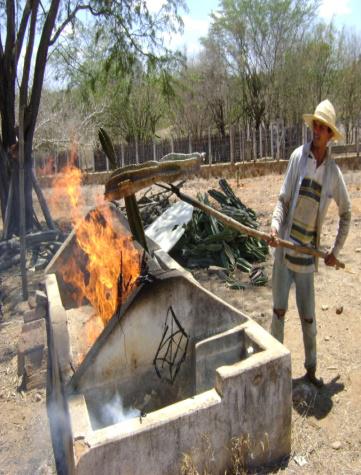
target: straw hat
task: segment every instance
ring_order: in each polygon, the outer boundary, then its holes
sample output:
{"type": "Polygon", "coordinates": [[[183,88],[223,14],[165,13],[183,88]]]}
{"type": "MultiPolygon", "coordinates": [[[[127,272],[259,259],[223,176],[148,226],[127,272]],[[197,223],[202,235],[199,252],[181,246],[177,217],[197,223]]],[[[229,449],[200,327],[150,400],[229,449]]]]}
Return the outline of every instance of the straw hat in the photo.
{"type": "Polygon", "coordinates": [[[341,132],[337,129],[336,124],[336,115],[335,110],[333,106],[330,101],[326,99],[317,105],[314,114],[304,114],[303,118],[308,127],[312,128],[314,119],[315,120],[319,121],[326,125],[332,130],[333,134],[332,140],[336,142],[342,140],[343,136],[341,132]]]}

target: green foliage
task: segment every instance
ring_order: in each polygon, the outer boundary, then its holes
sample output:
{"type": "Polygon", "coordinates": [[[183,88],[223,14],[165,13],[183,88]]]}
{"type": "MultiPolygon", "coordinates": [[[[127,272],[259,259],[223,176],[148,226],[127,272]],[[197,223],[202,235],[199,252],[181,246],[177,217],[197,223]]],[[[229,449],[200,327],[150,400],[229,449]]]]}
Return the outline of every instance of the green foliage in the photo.
{"type": "Polygon", "coordinates": [[[224,54],[228,59],[231,70],[239,79],[240,95],[242,99],[244,116],[258,127],[261,121],[269,122],[273,113],[277,111],[277,102],[279,95],[278,84],[275,80],[276,72],[282,67],[286,52],[301,40],[312,23],[313,18],[319,2],[310,0],[223,0],[220,4],[220,14],[215,16],[210,33],[217,39],[224,49],[224,54]]]}
{"type": "MultiPolygon", "coordinates": [[[[70,78],[70,87],[78,96],[80,102],[79,106],[86,107],[90,110],[101,110],[101,114],[97,116],[97,121],[102,123],[118,141],[146,140],[153,137],[159,121],[164,115],[169,103],[174,97],[173,77],[172,72],[176,69],[180,59],[179,54],[166,51],[162,54],[154,54],[149,47],[146,52],[134,47],[130,49],[121,44],[114,44],[114,38],[110,31],[101,26],[93,31],[80,28],[82,35],[76,39],[83,47],[81,56],[82,61],[74,68],[75,61],[59,61],[59,65],[70,78]],[[120,49],[124,46],[125,50],[120,49]]],[[[65,58],[72,58],[72,44],[67,46],[65,58]]]]}

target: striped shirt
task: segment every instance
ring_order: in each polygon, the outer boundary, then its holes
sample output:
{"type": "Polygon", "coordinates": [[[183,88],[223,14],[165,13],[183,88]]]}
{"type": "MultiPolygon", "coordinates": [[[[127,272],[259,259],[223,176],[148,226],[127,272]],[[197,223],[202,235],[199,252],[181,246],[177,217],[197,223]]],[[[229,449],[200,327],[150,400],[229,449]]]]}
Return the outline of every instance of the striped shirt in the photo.
{"type": "MultiPolygon", "coordinates": [[[[307,161],[307,167],[305,176],[302,181],[294,213],[290,234],[290,239],[294,244],[302,246],[312,247],[316,247],[317,227],[317,220],[319,209],[323,178],[325,168],[323,162],[317,169],[317,163],[311,151],[307,161]]],[[[287,250],[285,255],[287,267],[291,270],[296,272],[307,273],[315,271],[315,257],[305,254],[298,253],[292,250],[287,250]]]]}

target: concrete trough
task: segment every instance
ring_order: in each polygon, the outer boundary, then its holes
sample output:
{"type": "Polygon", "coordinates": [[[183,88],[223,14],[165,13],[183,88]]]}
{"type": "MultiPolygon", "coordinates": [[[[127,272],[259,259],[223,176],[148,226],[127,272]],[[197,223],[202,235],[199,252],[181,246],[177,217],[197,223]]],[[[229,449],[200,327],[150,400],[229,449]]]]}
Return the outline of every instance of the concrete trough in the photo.
{"type": "Polygon", "coordinates": [[[58,263],[73,252],[74,239],[70,238],[48,269],[45,280],[48,299],[48,343],[50,360],[48,411],[58,473],[75,474],[179,474],[184,454],[190,455],[199,472],[222,473],[230,466],[232,441],[238,440],[242,458],[248,467],[272,463],[288,455],[290,451],[291,407],[291,363],[289,351],[250,318],[203,288],[192,277],[165,253],[149,243],[151,248],[148,265],[152,280],[139,284],[117,314],[104,326],[94,343],[90,347],[84,335],[85,323],[96,316],[87,301],[79,305],[74,302],[59,274],[58,263]]]}

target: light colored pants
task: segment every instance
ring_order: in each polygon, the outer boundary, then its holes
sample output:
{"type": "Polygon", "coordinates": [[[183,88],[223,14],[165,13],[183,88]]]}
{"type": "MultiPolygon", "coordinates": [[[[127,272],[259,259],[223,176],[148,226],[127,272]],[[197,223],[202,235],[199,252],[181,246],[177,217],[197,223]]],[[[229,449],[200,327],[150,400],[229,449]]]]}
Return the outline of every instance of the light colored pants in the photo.
{"type": "MultiPolygon", "coordinates": [[[[273,298],[273,309],[286,311],[288,308],[288,299],[291,285],[294,281],[296,289],[296,301],[299,315],[302,327],[305,356],[305,369],[316,368],[317,359],[316,336],[317,332],[315,314],[314,274],[315,273],[300,273],[289,270],[285,264],[275,260],[273,268],[272,284],[273,298]]],[[[284,328],[285,316],[280,317],[273,311],[271,330],[271,334],[279,341],[283,344],[284,336],[284,328]]]]}

